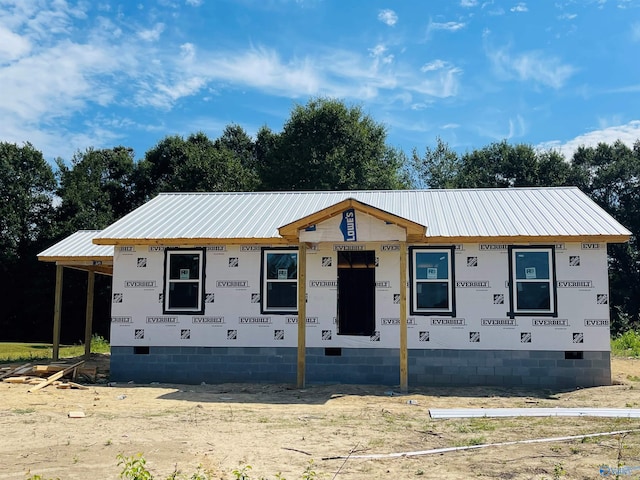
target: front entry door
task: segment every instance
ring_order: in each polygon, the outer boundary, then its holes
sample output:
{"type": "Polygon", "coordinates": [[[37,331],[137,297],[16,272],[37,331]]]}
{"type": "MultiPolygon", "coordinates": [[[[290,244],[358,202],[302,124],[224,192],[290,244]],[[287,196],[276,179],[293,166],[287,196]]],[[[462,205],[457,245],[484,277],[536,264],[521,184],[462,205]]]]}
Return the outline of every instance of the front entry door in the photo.
{"type": "Polygon", "coordinates": [[[338,258],[338,335],[355,335],[370,336],[374,334],[375,326],[375,251],[338,251],[338,258]]]}

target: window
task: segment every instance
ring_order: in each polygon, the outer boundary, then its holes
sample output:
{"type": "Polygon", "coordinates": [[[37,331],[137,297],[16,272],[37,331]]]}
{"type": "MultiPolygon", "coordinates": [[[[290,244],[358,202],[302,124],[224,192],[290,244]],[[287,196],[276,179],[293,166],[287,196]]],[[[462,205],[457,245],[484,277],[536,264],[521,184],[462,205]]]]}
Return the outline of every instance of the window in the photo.
{"type": "Polygon", "coordinates": [[[517,315],[534,315],[557,316],[557,310],[555,272],[555,256],[553,247],[512,247],[509,250],[510,290],[510,309],[509,316],[513,318],[517,315]]]}
{"type": "Polygon", "coordinates": [[[422,247],[418,248],[410,248],[410,265],[411,315],[428,314],[455,316],[454,265],[454,247],[440,248],[431,248],[422,247]]]}
{"type": "Polygon", "coordinates": [[[204,285],[204,250],[167,249],[165,255],[165,276],[163,308],[165,313],[204,313],[204,297],[203,293],[204,285]]]}
{"type": "Polygon", "coordinates": [[[297,312],[298,290],[298,251],[289,249],[262,249],[262,258],[261,309],[262,313],[293,313],[297,312]]]}

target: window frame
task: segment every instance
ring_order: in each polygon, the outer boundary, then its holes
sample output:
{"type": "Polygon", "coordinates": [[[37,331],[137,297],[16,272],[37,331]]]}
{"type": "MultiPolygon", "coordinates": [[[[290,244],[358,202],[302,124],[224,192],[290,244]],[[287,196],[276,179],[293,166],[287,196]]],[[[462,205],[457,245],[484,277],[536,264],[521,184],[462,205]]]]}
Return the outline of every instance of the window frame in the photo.
{"type": "Polygon", "coordinates": [[[455,246],[414,246],[409,248],[409,268],[410,306],[410,315],[433,316],[447,316],[456,317],[455,262],[455,246]],[[428,309],[424,308],[418,308],[417,301],[418,283],[433,283],[437,282],[442,283],[444,279],[435,279],[431,282],[426,279],[418,279],[416,274],[417,272],[417,254],[422,252],[439,253],[448,253],[448,259],[447,263],[448,267],[446,283],[448,283],[448,309],[432,308],[428,309]]]}
{"type": "Polygon", "coordinates": [[[296,247],[263,247],[261,250],[260,277],[260,308],[261,314],[298,315],[298,310],[299,278],[300,278],[299,265],[299,249],[296,247]],[[266,269],[267,256],[271,253],[275,253],[279,254],[286,253],[296,253],[296,276],[295,280],[296,288],[296,297],[295,307],[290,308],[274,307],[268,307],[267,296],[269,282],[282,283],[295,281],[292,279],[266,279],[267,267],[266,269]]]}
{"type": "Polygon", "coordinates": [[[205,294],[206,250],[205,248],[166,248],[164,256],[163,275],[163,314],[204,314],[205,306],[205,294]],[[193,308],[187,308],[183,307],[175,308],[170,308],[170,283],[180,283],[197,282],[198,284],[198,294],[197,305],[193,308]],[[198,265],[198,279],[170,279],[170,261],[172,256],[177,255],[193,255],[197,254],[199,258],[198,265]]]}
{"type": "Polygon", "coordinates": [[[508,247],[509,265],[509,305],[510,309],[507,315],[511,318],[518,316],[532,316],[557,317],[558,313],[557,302],[558,304],[556,273],[555,245],[511,245],[508,247]],[[520,252],[543,252],[548,253],[548,257],[549,279],[520,279],[516,278],[517,273],[516,268],[516,255],[520,252]],[[517,284],[520,282],[526,283],[537,282],[545,282],[549,284],[549,310],[535,309],[517,309],[517,302],[518,297],[517,284]]]}

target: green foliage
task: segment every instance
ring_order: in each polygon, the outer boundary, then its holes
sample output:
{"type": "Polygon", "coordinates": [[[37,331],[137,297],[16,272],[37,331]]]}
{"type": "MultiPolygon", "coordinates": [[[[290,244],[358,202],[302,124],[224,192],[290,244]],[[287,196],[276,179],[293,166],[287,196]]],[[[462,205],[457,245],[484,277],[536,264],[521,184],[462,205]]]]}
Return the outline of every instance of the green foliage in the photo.
{"type": "Polygon", "coordinates": [[[295,105],[281,133],[275,134],[265,127],[258,133],[256,144],[259,173],[262,183],[261,190],[344,190],[367,189],[394,189],[406,187],[407,180],[401,173],[406,161],[402,153],[385,145],[386,131],[384,126],[376,122],[359,107],[346,105],[340,100],[321,98],[311,99],[306,105],[295,105]]]}
{"type": "Polygon", "coordinates": [[[110,353],[110,344],[105,338],[98,334],[93,334],[91,338],[91,353],[110,353]]]}
{"type": "Polygon", "coordinates": [[[168,136],[147,152],[144,159],[138,163],[135,174],[135,203],[141,204],[160,192],[177,191],[183,192],[230,191],[252,191],[257,187],[258,179],[255,169],[256,163],[255,147],[251,139],[242,128],[236,125],[229,125],[219,139],[212,141],[202,132],[190,135],[186,140],[179,136],[168,136]]]}
{"type": "Polygon", "coordinates": [[[0,277],[4,281],[0,290],[0,303],[2,307],[0,318],[0,329],[3,333],[3,340],[19,338],[19,334],[42,330],[41,325],[50,320],[50,308],[45,314],[40,299],[53,294],[53,290],[43,273],[44,267],[35,256],[47,245],[54,236],[54,207],[53,202],[56,183],[53,171],[40,152],[27,142],[21,146],[0,141],[0,277]]]}
{"type": "Polygon", "coordinates": [[[117,456],[118,463],[117,465],[122,467],[122,470],[119,475],[120,478],[128,480],[152,480],[153,476],[146,467],[146,461],[140,452],[136,456],[126,457],[121,454],[117,456]]]}
{"type": "Polygon", "coordinates": [[[613,338],[611,342],[611,349],[613,354],[618,356],[633,357],[640,357],[640,333],[633,330],[627,330],[627,331],[613,338]]]}
{"type": "MultiPolygon", "coordinates": [[[[44,343],[24,343],[4,342],[0,344],[0,361],[7,361],[16,362],[23,361],[44,360],[52,358],[52,344],[44,343]]],[[[60,358],[68,358],[77,357],[83,355],[85,350],[83,345],[61,345],[59,354],[60,358]]],[[[91,353],[109,353],[110,349],[110,343],[98,334],[92,336],[91,347],[91,353]]]]}
{"type": "Polygon", "coordinates": [[[58,192],[61,201],[58,211],[58,220],[62,235],[68,235],[80,229],[103,229],[132,209],[132,187],[134,164],[133,149],[122,147],[116,147],[112,149],[103,149],[97,150],[90,148],[83,152],[74,154],[70,169],[62,159],[56,159],[60,181],[58,192]]]}
{"type": "Polygon", "coordinates": [[[246,465],[241,468],[237,468],[232,471],[232,473],[234,476],[235,480],[250,480],[250,473],[249,473],[252,468],[251,465],[246,465]]]}
{"type": "Polygon", "coordinates": [[[425,154],[422,158],[414,150],[412,165],[424,185],[431,188],[497,188],[539,186],[558,186],[575,184],[576,177],[571,167],[559,153],[551,151],[543,152],[537,151],[530,145],[521,144],[511,145],[504,141],[491,144],[481,149],[477,149],[460,156],[438,137],[436,148],[427,147],[425,154]]]}
{"type": "Polygon", "coordinates": [[[0,267],[6,267],[8,263],[32,252],[30,247],[49,234],[52,227],[53,211],[53,195],[55,188],[55,177],[51,168],[44,159],[42,154],[27,142],[23,147],[0,141],[0,267]]]}
{"type": "Polygon", "coordinates": [[[40,475],[36,474],[32,474],[29,472],[27,472],[26,480],[60,480],[57,476],[55,479],[53,478],[47,479],[44,477],[40,475]]]}
{"type": "Polygon", "coordinates": [[[562,463],[558,463],[554,465],[554,473],[553,478],[556,479],[560,479],[561,477],[566,475],[567,473],[562,463]]]}

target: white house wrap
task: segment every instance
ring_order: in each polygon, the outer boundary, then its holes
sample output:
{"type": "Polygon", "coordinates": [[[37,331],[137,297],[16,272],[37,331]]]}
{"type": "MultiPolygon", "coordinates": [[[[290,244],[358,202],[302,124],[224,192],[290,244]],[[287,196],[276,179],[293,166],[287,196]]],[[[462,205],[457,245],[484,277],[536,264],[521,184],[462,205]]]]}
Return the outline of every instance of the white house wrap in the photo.
{"type": "Polygon", "coordinates": [[[497,384],[565,387],[610,384],[607,243],[628,241],[630,233],[576,188],[525,188],[457,190],[249,193],[163,193],[102,231],[93,241],[103,245],[114,245],[111,372],[115,380],[206,383],[234,381],[320,383],[332,382],[413,385],[497,384]],[[298,298],[307,298],[302,309],[298,298]]]}

